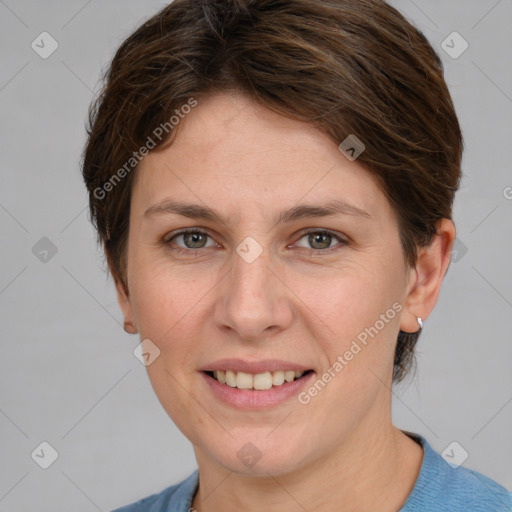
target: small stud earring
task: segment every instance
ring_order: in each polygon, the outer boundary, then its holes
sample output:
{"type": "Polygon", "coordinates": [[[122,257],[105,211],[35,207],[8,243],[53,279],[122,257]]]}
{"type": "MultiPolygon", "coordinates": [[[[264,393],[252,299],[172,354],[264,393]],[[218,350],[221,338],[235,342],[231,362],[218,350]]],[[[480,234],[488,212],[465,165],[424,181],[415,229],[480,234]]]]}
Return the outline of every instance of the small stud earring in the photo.
{"type": "Polygon", "coordinates": [[[135,326],[132,322],[129,322],[125,321],[123,327],[125,331],[126,332],[130,334],[136,334],[137,332],[137,330],[135,326]]]}
{"type": "Polygon", "coordinates": [[[423,321],[421,317],[417,317],[417,321],[420,327],[421,330],[423,327],[423,321]]]}

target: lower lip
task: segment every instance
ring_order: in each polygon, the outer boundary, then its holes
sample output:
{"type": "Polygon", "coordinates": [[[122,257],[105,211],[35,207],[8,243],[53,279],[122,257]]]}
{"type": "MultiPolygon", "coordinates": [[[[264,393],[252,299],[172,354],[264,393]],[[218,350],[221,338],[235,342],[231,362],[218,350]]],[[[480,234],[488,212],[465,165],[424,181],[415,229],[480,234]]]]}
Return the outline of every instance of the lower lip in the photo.
{"type": "Polygon", "coordinates": [[[298,379],[267,390],[244,390],[228,386],[219,382],[202,371],[201,373],[203,377],[215,396],[224,402],[239,409],[265,409],[274,407],[295,396],[307,385],[314,376],[314,372],[311,372],[298,379]]]}

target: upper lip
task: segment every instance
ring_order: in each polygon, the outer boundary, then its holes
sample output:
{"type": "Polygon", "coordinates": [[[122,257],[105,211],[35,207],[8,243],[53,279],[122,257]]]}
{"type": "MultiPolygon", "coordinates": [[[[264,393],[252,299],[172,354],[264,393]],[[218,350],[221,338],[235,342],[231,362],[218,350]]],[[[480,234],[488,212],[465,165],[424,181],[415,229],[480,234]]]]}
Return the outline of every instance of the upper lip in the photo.
{"type": "Polygon", "coordinates": [[[311,368],[295,362],[275,359],[271,359],[255,361],[250,361],[233,358],[231,359],[226,359],[218,360],[201,368],[201,371],[208,371],[229,370],[254,374],[277,371],[281,370],[286,371],[296,370],[301,371],[306,371],[311,369],[311,368]]]}

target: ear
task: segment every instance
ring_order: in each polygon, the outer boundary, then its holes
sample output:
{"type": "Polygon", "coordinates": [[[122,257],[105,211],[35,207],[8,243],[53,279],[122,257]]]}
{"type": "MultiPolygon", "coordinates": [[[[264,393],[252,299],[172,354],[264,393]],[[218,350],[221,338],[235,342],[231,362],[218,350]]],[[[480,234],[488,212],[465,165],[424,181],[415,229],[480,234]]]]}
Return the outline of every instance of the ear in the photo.
{"type": "Polygon", "coordinates": [[[408,292],[400,322],[400,329],[407,333],[413,333],[419,331],[418,317],[425,320],[434,308],[439,296],[443,279],[450,263],[452,250],[456,235],[455,227],[452,221],[448,219],[441,219],[436,226],[436,233],[428,247],[419,250],[415,267],[410,269],[409,280],[407,288],[408,292]]]}
{"type": "Polygon", "coordinates": [[[123,314],[124,320],[124,330],[130,334],[136,334],[138,331],[134,321],[133,309],[129,299],[129,295],[127,289],[123,283],[119,280],[115,280],[116,291],[119,305],[123,314]]]}

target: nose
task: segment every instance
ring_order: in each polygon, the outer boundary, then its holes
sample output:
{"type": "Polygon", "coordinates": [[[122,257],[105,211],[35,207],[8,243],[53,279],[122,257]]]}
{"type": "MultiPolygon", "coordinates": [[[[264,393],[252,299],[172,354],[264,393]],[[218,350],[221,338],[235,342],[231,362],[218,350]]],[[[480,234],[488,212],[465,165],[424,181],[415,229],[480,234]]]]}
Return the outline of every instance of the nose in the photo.
{"type": "Polygon", "coordinates": [[[293,295],[279,271],[279,265],[273,264],[269,257],[265,250],[253,260],[239,256],[243,253],[234,252],[231,259],[232,267],[220,288],[214,316],[218,328],[235,332],[238,338],[247,341],[257,341],[268,337],[284,330],[290,326],[293,316],[293,307],[290,299],[293,295]]]}

